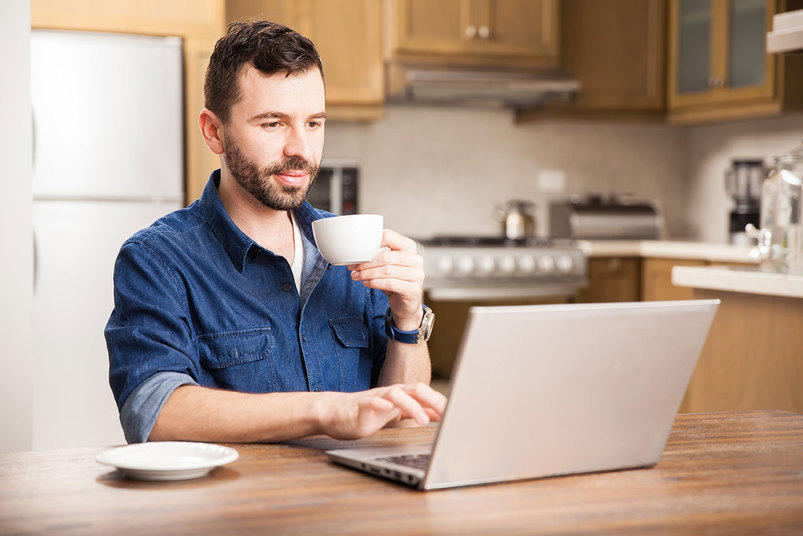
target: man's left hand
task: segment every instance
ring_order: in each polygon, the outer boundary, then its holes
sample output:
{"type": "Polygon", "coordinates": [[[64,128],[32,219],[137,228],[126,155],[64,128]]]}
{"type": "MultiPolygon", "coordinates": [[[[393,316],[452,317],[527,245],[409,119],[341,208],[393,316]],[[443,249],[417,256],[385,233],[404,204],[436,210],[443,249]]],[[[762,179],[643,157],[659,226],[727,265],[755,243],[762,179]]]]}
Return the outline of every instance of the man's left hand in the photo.
{"type": "Polygon", "coordinates": [[[356,265],[349,265],[352,279],[363,283],[366,287],[381,290],[388,298],[394,321],[399,330],[410,331],[419,328],[423,314],[422,299],[424,274],[422,257],[418,255],[415,241],[386,228],[383,233],[382,246],[386,246],[390,250],[382,250],[370,261],[356,265]]]}

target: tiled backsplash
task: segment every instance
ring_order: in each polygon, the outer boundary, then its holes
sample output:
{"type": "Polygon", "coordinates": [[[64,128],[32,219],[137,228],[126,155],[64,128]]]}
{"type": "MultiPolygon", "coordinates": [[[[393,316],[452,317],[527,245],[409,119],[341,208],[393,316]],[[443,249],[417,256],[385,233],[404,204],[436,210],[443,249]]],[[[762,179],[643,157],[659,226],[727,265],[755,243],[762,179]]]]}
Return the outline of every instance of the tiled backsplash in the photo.
{"type": "Polygon", "coordinates": [[[546,205],[550,195],[539,191],[536,178],[539,170],[564,170],[567,180],[567,193],[626,191],[663,201],[671,234],[684,233],[682,134],[680,130],[660,124],[546,120],[517,126],[510,110],[408,106],[388,106],[384,119],[372,124],[327,123],[324,157],[355,157],[361,162],[360,211],[385,214],[386,226],[407,235],[422,237],[437,233],[500,234],[500,225],[492,217],[494,205],[515,198],[533,199],[541,206],[538,233],[546,233],[546,205]]]}
{"type": "Polygon", "coordinates": [[[657,201],[664,212],[669,237],[727,241],[727,214],[730,209],[723,185],[723,173],[731,157],[776,154],[794,146],[803,131],[803,116],[695,127],[670,126],[662,123],[565,120],[546,120],[516,126],[511,112],[503,109],[388,105],[384,119],[370,124],[328,122],[324,157],[355,157],[361,164],[360,212],[384,213],[387,226],[409,236],[422,237],[437,233],[498,234],[501,226],[492,217],[494,205],[512,198],[536,200],[540,208],[538,234],[546,234],[546,206],[553,195],[539,191],[537,178],[539,170],[563,170],[567,179],[566,194],[591,192],[628,192],[657,201]]]}

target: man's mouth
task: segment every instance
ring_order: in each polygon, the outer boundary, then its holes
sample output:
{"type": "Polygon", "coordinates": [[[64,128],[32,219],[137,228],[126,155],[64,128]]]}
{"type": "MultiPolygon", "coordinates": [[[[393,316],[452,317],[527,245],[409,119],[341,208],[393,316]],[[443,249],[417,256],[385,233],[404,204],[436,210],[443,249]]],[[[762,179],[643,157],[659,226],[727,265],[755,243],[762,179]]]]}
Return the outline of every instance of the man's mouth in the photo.
{"type": "Polygon", "coordinates": [[[274,175],[281,184],[292,187],[300,187],[305,185],[308,179],[309,175],[306,171],[300,170],[290,170],[274,175]]]}

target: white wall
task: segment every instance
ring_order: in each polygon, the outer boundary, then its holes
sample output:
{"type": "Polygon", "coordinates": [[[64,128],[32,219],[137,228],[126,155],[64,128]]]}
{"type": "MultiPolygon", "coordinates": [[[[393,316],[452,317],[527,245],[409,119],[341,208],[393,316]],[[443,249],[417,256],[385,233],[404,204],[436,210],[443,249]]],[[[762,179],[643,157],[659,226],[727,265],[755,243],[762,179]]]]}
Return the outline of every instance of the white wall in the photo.
{"type": "Polygon", "coordinates": [[[688,128],[684,144],[684,151],[686,162],[686,180],[689,187],[689,201],[686,207],[685,219],[689,222],[689,230],[691,235],[708,242],[726,242],[728,234],[728,214],[733,204],[724,187],[724,173],[734,158],[763,158],[769,166],[773,163],[770,157],[788,152],[792,148],[800,144],[803,133],[803,113],[783,117],[692,127],[688,128]]]}
{"type": "Polygon", "coordinates": [[[662,124],[548,120],[520,125],[514,124],[511,112],[505,110],[410,106],[387,106],[385,118],[372,124],[327,123],[324,157],[357,158],[361,163],[360,211],[384,213],[387,226],[407,235],[423,237],[437,233],[500,234],[501,227],[492,217],[494,205],[512,198],[535,199],[542,208],[538,234],[546,234],[546,205],[550,196],[540,191],[536,180],[539,170],[562,169],[567,176],[567,193],[604,192],[628,192],[662,201],[668,214],[669,232],[675,236],[684,236],[683,130],[662,124]]]}
{"type": "Polygon", "coordinates": [[[3,69],[3,81],[0,85],[0,115],[3,119],[3,135],[0,144],[0,160],[3,164],[0,203],[0,294],[2,301],[0,311],[0,409],[0,450],[31,450],[32,428],[33,375],[31,334],[32,328],[32,280],[33,266],[32,225],[32,141],[29,58],[30,13],[28,0],[4,0],[0,5],[0,65],[3,69]]]}

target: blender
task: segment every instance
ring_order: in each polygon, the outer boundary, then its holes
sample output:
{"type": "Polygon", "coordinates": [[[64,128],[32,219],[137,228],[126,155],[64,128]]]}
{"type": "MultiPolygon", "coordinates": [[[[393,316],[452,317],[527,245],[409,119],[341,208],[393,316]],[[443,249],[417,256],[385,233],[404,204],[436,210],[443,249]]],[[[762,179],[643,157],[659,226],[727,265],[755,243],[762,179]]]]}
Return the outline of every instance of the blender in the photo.
{"type": "Polygon", "coordinates": [[[729,234],[729,243],[742,246],[754,246],[756,241],[745,232],[746,225],[758,226],[760,219],[760,206],[762,182],[765,172],[763,161],[755,159],[733,159],[731,168],[726,171],[725,178],[726,191],[733,198],[735,205],[730,213],[729,234]]]}

